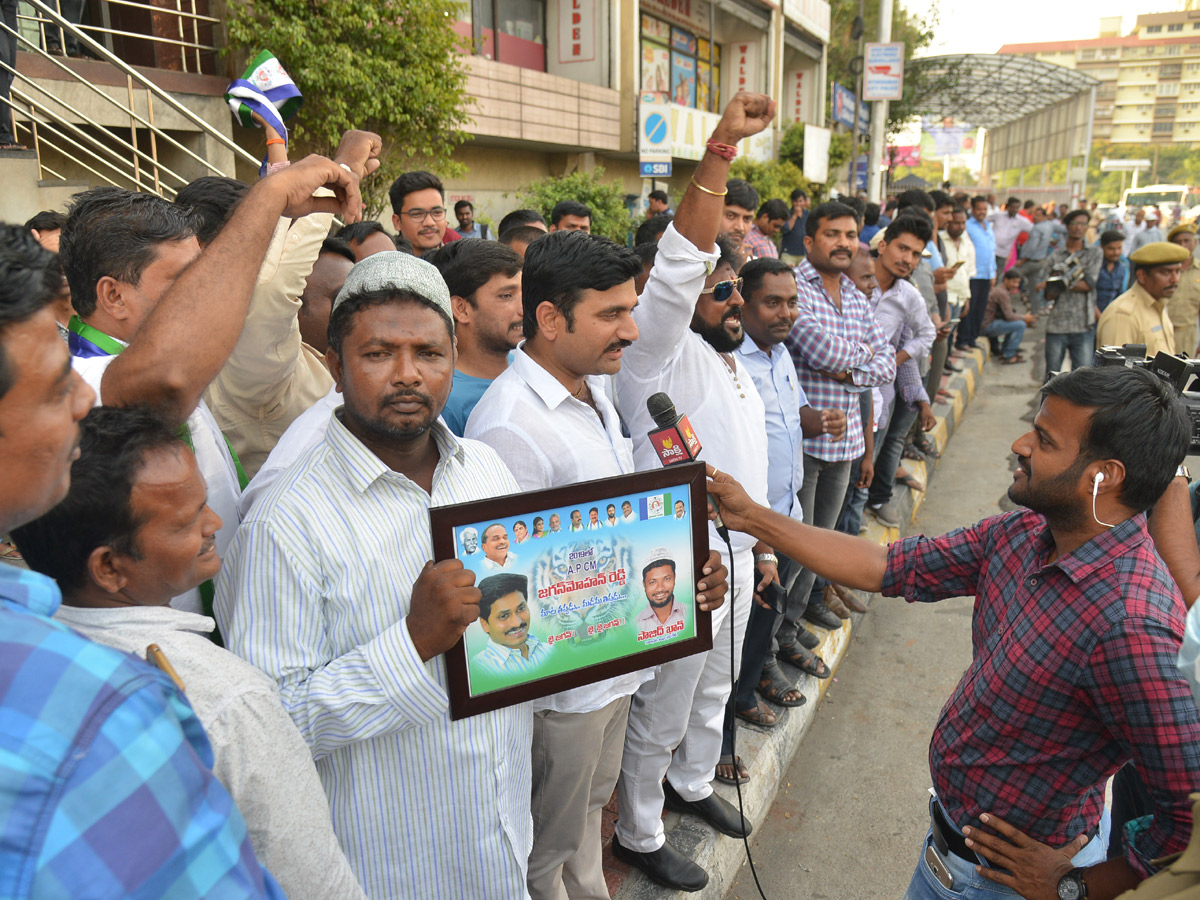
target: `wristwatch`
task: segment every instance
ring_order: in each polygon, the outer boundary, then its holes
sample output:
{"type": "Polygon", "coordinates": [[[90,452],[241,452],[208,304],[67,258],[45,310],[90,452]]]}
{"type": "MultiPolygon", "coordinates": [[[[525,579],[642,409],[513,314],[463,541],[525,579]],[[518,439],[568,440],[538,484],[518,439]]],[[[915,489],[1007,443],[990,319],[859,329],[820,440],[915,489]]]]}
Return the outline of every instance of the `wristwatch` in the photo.
{"type": "Polygon", "coordinates": [[[778,566],[778,557],[773,553],[764,553],[756,555],[755,559],[756,563],[767,562],[778,566]]]}
{"type": "Polygon", "coordinates": [[[1060,900],[1086,900],[1087,894],[1087,886],[1083,879],[1083,870],[1079,868],[1074,868],[1061,877],[1057,885],[1057,895],[1060,900]]]}
{"type": "Polygon", "coordinates": [[[1183,477],[1191,481],[1190,472],[1186,465],[1182,464],[1176,469],[1175,477],[1183,477]]]}

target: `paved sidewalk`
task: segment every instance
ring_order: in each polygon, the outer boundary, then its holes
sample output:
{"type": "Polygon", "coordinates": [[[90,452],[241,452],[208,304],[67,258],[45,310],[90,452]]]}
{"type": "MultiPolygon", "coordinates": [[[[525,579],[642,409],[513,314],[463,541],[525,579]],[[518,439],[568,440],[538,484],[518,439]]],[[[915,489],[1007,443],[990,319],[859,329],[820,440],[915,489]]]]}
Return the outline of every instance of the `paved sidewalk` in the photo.
{"type": "MultiPolygon", "coordinates": [[[[769,731],[746,726],[737,731],[737,751],[752,773],[751,782],[741,787],[742,802],[748,818],[757,825],[772,806],[786,771],[816,716],[816,712],[850,646],[853,634],[863,617],[857,613],[837,631],[816,630],[825,637],[817,651],[833,670],[833,677],[824,681],[803,675],[797,685],[810,702],[797,709],[775,708],[779,723],[769,731]]],[[[667,838],[709,872],[710,881],[703,891],[690,895],[657,886],[639,872],[614,859],[609,844],[617,815],[615,795],[605,810],[603,830],[605,875],[613,900],[661,900],[668,897],[692,896],[704,900],[723,899],[745,857],[744,843],[721,835],[700,819],[668,812],[664,815],[667,838]]],[[[931,435],[940,451],[944,449],[971,401],[987,357],[986,341],[983,347],[960,361],[964,370],[949,380],[950,401],[933,406],[939,422],[931,435]]],[[[905,524],[911,522],[925,495],[898,484],[892,500],[905,524]]],[[[868,536],[883,544],[897,540],[903,532],[899,529],[887,529],[867,514],[868,536]]],[[[929,487],[937,465],[903,460],[906,469],[929,487]]],[[[736,788],[714,782],[715,790],[736,805],[738,801],[736,788]]]]}

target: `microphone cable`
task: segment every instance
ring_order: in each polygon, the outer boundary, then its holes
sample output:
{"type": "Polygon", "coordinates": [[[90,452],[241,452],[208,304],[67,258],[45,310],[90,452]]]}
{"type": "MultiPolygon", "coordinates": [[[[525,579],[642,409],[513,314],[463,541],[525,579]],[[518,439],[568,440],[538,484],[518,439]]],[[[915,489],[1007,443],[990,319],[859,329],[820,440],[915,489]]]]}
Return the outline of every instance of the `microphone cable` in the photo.
{"type": "MultiPolygon", "coordinates": [[[[730,745],[735,787],[737,795],[739,814],[742,820],[743,840],[746,857],[759,897],[763,900],[767,900],[758,875],[753,859],[746,827],[748,821],[745,815],[739,768],[739,759],[736,751],[737,713],[730,716],[730,745]]],[[[730,704],[735,703],[738,673],[737,668],[734,664],[736,657],[735,629],[733,619],[735,612],[733,605],[735,601],[735,561],[730,539],[727,532],[722,537],[729,553],[729,587],[728,594],[730,598],[729,623],[731,666],[730,676],[731,684],[730,704]]],[[[756,602],[751,595],[750,603],[756,602]]],[[[756,573],[752,568],[752,579],[756,573]]]]}

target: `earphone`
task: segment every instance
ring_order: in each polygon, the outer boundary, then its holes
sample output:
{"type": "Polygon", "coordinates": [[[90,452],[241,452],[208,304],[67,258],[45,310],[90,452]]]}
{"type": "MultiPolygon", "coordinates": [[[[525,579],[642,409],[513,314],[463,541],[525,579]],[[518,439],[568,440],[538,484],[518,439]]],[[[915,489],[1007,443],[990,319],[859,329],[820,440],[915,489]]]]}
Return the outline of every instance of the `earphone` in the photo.
{"type": "Polygon", "coordinates": [[[1101,471],[1096,473],[1093,479],[1093,498],[1092,502],[1093,512],[1093,517],[1097,524],[1110,528],[1115,526],[1109,523],[1105,523],[1098,519],[1096,512],[1096,504],[1099,486],[1105,479],[1105,474],[1101,471]]]}

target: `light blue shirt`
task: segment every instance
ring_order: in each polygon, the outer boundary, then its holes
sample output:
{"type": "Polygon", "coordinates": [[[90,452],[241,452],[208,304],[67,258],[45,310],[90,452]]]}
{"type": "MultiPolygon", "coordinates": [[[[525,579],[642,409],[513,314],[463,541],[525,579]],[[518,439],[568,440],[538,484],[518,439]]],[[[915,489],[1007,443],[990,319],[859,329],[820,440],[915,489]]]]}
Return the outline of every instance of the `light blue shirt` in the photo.
{"type": "Polygon", "coordinates": [[[927,244],[926,250],[930,253],[928,260],[931,269],[935,270],[943,267],[944,263],[941,254],[937,245],[936,234],[935,238],[930,240],[927,244]]]}
{"type": "Polygon", "coordinates": [[[462,437],[465,432],[467,422],[473,409],[492,383],[492,379],[488,379],[471,376],[455,370],[453,377],[452,388],[442,413],[443,420],[455,436],[462,437]]]}
{"type": "Polygon", "coordinates": [[[540,667],[548,658],[550,651],[549,645],[535,637],[532,633],[528,633],[525,641],[530,654],[526,657],[517,649],[503,646],[489,639],[486,645],[474,658],[475,665],[482,670],[494,675],[517,674],[531,672],[540,667]]]}
{"type": "Polygon", "coordinates": [[[1033,226],[1028,238],[1020,250],[1019,257],[1022,260],[1040,261],[1045,259],[1052,250],[1052,244],[1057,240],[1059,223],[1055,220],[1047,219],[1033,226]]]}
{"type": "Polygon", "coordinates": [[[996,243],[993,228],[990,222],[981,225],[973,216],[969,216],[966,223],[967,233],[974,245],[976,256],[976,270],[975,279],[989,280],[996,277],[996,243]]]}
{"type": "Polygon", "coordinates": [[[743,366],[756,386],[765,407],[767,440],[767,490],[769,505],[776,511],[802,521],[803,515],[797,495],[803,483],[803,438],[799,409],[810,404],[796,375],[790,355],[782,343],[773,345],[769,353],[760,349],[748,335],[737,351],[739,365],[743,366]]]}

